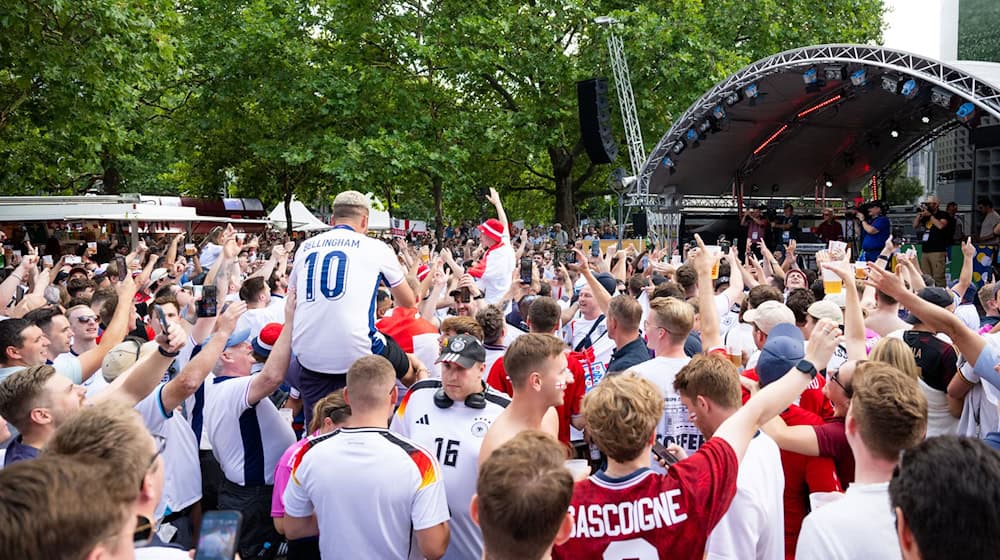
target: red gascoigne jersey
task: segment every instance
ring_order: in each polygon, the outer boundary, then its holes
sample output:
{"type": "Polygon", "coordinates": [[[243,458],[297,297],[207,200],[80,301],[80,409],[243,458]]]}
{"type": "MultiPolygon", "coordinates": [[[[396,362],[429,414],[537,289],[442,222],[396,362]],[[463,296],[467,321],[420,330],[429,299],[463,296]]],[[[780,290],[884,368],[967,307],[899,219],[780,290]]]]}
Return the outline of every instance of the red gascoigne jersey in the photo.
{"type": "Polygon", "coordinates": [[[708,535],[729,508],[735,494],[738,464],[734,451],[727,442],[719,438],[712,438],[688,459],[670,467],[667,474],[661,475],[647,469],[641,469],[624,478],[613,479],[600,472],[576,484],[571,505],[574,523],[572,535],[567,542],[554,548],[553,555],[555,559],[652,560],[660,558],[703,558],[708,535]]]}

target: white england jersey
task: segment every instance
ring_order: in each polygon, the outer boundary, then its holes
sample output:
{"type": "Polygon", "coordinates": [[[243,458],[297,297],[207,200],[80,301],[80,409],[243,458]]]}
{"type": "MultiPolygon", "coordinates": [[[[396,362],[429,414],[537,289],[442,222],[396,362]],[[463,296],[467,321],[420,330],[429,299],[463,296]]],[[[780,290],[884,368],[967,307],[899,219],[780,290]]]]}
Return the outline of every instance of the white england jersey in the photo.
{"type": "Polygon", "coordinates": [[[261,486],[273,484],[275,468],[281,456],[296,440],[292,427],[279,413],[270,399],[265,398],[254,405],[247,403],[252,377],[217,377],[205,383],[204,425],[203,429],[211,445],[213,453],[229,481],[242,486],[261,486]]]}
{"type": "Polygon", "coordinates": [[[369,355],[382,353],[386,339],[375,328],[377,288],[383,278],[392,288],[405,281],[404,273],[390,247],[384,243],[356,232],[348,226],[341,225],[328,232],[305,241],[299,248],[289,282],[296,290],[296,309],[293,323],[292,350],[302,365],[310,370],[327,373],[345,373],[357,359],[369,355]]]}
{"type": "Polygon", "coordinates": [[[353,558],[404,559],[421,557],[413,532],[433,527],[450,519],[440,467],[433,455],[412,441],[383,429],[373,428],[342,428],[332,433],[312,439],[299,450],[293,460],[292,473],[284,494],[286,516],[307,517],[315,512],[319,529],[322,558],[353,558]]]}
{"type": "Polygon", "coordinates": [[[407,393],[392,419],[391,430],[420,444],[435,454],[442,470],[448,505],[452,515],[450,542],[444,559],[481,558],[483,548],[481,531],[471,518],[468,506],[476,490],[479,454],[483,438],[491,424],[510,402],[509,396],[488,387],[484,395],[486,407],[482,409],[469,408],[464,402],[454,402],[450,408],[440,408],[434,404],[434,395],[443,386],[439,379],[427,379],[414,384],[407,393]]]}
{"type": "Polygon", "coordinates": [[[166,438],[166,446],[163,452],[164,466],[164,481],[162,497],[155,511],[155,517],[160,518],[174,512],[180,511],[202,498],[202,480],[197,441],[190,425],[176,410],[165,410],[162,400],[162,393],[165,383],[161,383],[153,392],[135,406],[142,417],[147,429],[152,433],[166,438]]]}

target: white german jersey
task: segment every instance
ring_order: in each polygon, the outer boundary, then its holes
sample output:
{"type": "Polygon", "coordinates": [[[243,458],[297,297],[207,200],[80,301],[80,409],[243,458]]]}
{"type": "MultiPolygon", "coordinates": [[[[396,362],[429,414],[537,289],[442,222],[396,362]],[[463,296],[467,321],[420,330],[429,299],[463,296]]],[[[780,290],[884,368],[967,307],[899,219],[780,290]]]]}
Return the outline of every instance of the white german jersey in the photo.
{"type": "Polygon", "coordinates": [[[292,427],[279,413],[270,399],[264,398],[252,406],[248,401],[252,377],[216,377],[205,383],[204,429],[215,456],[228,480],[241,486],[261,486],[273,484],[275,469],[281,456],[296,440],[292,427]]]}
{"type": "Polygon", "coordinates": [[[367,355],[381,354],[386,340],[376,329],[376,296],[380,282],[384,279],[391,288],[404,282],[404,273],[390,247],[384,243],[356,232],[348,226],[340,225],[328,232],[305,241],[298,250],[289,282],[296,290],[296,307],[293,325],[292,350],[302,365],[310,370],[328,373],[345,373],[356,360],[367,355]]]}
{"type": "MultiPolygon", "coordinates": [[[[650,360],[631,367],[630,370],[657,386],[664,395],[665,406],[663,415],[658,423],[656,433],[657,440],[664,444],[675,443],[684,449],[689,455],[698,450],[704,442],[704,438],[698,429],[690,420],[688,411],[673,387],[674,380],[680,369],[690,362],[690,358],[671,358],[659,356],[650,360]]],[[[658,462],[651,459],[651,466],[653,470],[661,473],[666,472],[658,462]]]]}
{"type": "Polygon", "coordinates": [[[332,433],[312,439],[301,448],[294,457],[291,476],[283,496],[286,516],[307,517],[315,512],[318,523],[322,558],[353,558],[404,559],[422,557],[412,532],[432,528],[450,518],[440,467],[432,454],[411,440],[379,428],[343,428],[332,433]]]}
{"type": "Polygon", "coordinates": [[[414,384],[407,393],[392,419],[391,430],[420,444],[435,454],[442,470],[449,508],[452,514],[450,542],[444,559],[480,558],[482,554],[482,538],[480,528],[472,521],[469,511],[469,504],[476,490],[479,454],[483,438],[491,424],[510,402],[510,397],[488,386],[484,395],[485,409],[470,408],[463,402],[455,402],[448,408],[439,408],[434,402],[434,395],[443,386],[439,379],[427,379],[414,384]]]}

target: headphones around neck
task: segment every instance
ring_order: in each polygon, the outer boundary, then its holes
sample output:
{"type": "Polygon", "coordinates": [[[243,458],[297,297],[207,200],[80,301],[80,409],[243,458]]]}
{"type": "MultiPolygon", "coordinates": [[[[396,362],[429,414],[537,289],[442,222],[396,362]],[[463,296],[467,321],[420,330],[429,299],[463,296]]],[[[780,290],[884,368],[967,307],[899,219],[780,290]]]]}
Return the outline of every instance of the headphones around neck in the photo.
{"type": "MultiPolygon", "coordinates": [[[[464,401],[466,407],[474,409],[484,409],[486,406],[486,394],[487,390],[484,383],[482,391],[468,395],[464,401]]],[[[449,397],[446,393],[444,387],[440,387],[436,392],[433,398],[434,403],[438,408],[445,409],[449,408],[454,404],[454,400],[449,397]]]]}

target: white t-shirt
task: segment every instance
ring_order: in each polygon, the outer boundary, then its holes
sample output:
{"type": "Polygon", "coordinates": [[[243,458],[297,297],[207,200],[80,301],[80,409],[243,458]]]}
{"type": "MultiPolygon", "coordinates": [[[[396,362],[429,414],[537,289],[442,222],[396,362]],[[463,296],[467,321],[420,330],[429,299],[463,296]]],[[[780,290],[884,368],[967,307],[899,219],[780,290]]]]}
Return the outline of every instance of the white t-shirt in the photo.
{"type": "Polygon", "coordinates": [[[255,405],[247,403],[252,377],[217,377],[205,384],[204,431],[211,445],[213,453],[229,481],[242,486],[260,486],[273,484],[275,468],[283,452],[297,440],[291,426],[280,414],[270,399],[264,398],[255,405]]]}
{"type": "Polygon", "coordinates": [[[963,436],[983,438],[987,433],[1000,430],[1000,415],[996,404],[991,402],[986,392],[988,383],[984,384],[979,376],[974,372],[974,368],[966,362],[960,369],[959,374],[967,381],[973,384],[963,401],[963,408],[956,434],[963,436]]]}
{"type": "Polygon", "coordinates": [[[608,337],[607,330],[607,318],[602,318],[594,329],[597,318],[590,320],[586,319],[578,312],[570,322],[565,326],[566,334],[564,340],[569,346],[571,350],[575,350],[580,343],[586,338],[589,332],[594,354],[593,363],[590,364],[593,383],[588,384],[588,388],[596,384],[603,378],[607,371],[607,366],[615,349],[615,342],[608,337]]]}
{"type": "Polygon", "coordinates": [[[288,282],[296,288],[296,306],[292,338],[292,350],[304,367],[314,371],[330,373],[345,373],[358,358],[373,354],[381,354],[386,340],[375,328],[376,296],[381,281],[385,279],[391,288],[405,281],[404,273],[390,247],[381,241],[360,234],[345,226],[337,226],[330,231],[302,242],[288,282]]]}
{"type": "MultiPolygon", "coordinates": [[[[663,416],[658,423],[656,433],[657,440],[664,444],[675,443],[686,450],[689,455],[698,450],[704,442],[704,437],[689,419],[688,410],[680,400],[680,395],[674,390],[673,385],[677,372],[691,361],[689,357],[671,358],[659,356],[630,368],[633,372],[657,386],[664,395],[665,405],[663,416]]],[[[651,468],[660,473],[666,472],[656,460],[651,460],[651,468]]]]}
{"type": "Polygon", "coordinates": [[[796,560],[826,560],[883,559],[902,558],[898,542],[895,522],[888,494],[888,482],[871,484],[855,483],[850,485],[843,498],[814,511],[805,517],[799,537],[796,552],[796,560]]]}
{"type": "Polygon", "coordinates": [[[431,528],[450,518],[441,469],[434,455],[414,442],[383,429],[373,428],[341,428],[333,433],[313,439],[299,451],[298,467],[294,468],[283,496],[287,516],[306,517],[315,512],[319,528],[321,555],[325,558],[361,558],[402,559],[422,557],[412,532],[431,528]]]}
{"type": "Polygon", "coordinates": [[[419,444],[436,454],[442,472],[448,505],[452,515],[450,523],[451,537],[444,559],[481,558],[483,545],[481,531],[471,518],[468,505],[476,491],[479,454],[483,438],[495,419],[511,401],[508,396],[488,387],[485,394],[486,407],[482,409],[469,408],[464,402],[455,402],[451,407],[443,409],[435,405],[433,397],[442,386],[441,381],[428,379],[414,384],[407,393],[392,419],[390,430],[419,444]]]}
{"type": "Polygon", "coordinates": [[[483,292],[486,304],[492,304],[497,303],[509,289],[516,264],[516,255],[509,243],[508,239],[502,245],[491,248],[483,257],[486,261],[485,269],[482,275],[476,282],[478,288],[483,292]]]}
{"type": "Polygon", "coordinates": [[[494,346],[485,346],[486,355],[485,366],[482,375],[483,380],[485,381],[492,367],[498,359],[504,355],[506,347],[502,346],[494,346]]]}
{"type": "Polygon", "coordinates": [[[236,330],[239,330],[245,327],[250,329],[250,338],[247,340],[253,340],[256,338],[263,327],[270,323],[284,323],[284,307],[278,308],[267,306],[260,308],[247,310],[238,320],[236,330]]]}
{"type": "Polygon", "coordinates": [[[82,366],[78,357],[68,352],[57,356],[53,361],[52,366],[57,372],[71,380],[75,384],[82,384],[82,366]]]}
{"type": "Polygon", "coordinates": [[[736,494],[729,509],[710,534],[706,546],[707,559],[712,560],[740,560],[752,558],[758,560],[782,560],[784,556],[784,507],[783,503],[784,479],[779,448],[773,440],[761,431],[751,440],[744,458],[740,461],[736,494]]]}
{"type": "Polygon", "coordinates": [[[165,383],[161,383],[153,392],[135,406],[150,433],[166,437],[166,446],[163,452],[164,472],[163,494],[154,514],[158,518],[182,510],[202,498],[202,481],[198,445],[191,427],[181,415],[164,409],[162,401],[162,393],[165,383]]]}

